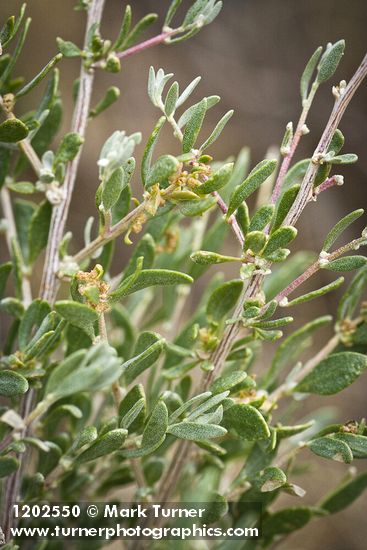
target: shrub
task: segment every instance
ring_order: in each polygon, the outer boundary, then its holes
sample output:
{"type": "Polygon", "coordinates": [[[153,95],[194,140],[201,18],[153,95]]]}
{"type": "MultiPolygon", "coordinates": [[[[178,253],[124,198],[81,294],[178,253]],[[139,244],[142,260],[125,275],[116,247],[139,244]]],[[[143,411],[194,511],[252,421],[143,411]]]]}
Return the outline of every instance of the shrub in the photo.
{"type": "MultiPolygon", "coordinates": [[[[367,282],[366,258],[355,251],[367,242],[366,232],[338,248],[335,244],[347,227],[363,214],[363,209],[347,214],[331,229],[317,258],[305,252],[290,253],[289,246],[297,236],[296,224],[306,205],[344,182],[336,168],[357,161],[355,154],[343,152],[344,137],[338,126],[352,96],[367,73],[365,59],[348,84],[344,80],[332,88],[335,105],[312,157],[293,162],[298,143],[309,132],[305,121],[318,88],[332,79],[344,52],[344,40],[316,49],[301,76],[302,112],[295,128],[288,122],[280,148],[281,161],[266,159],[250,168],[248,150],[244,147],[232,163],[213,159],[210,152],[234,112],[225,113],[207,137],[201,130],[207,111],[220,100],[213,94],[193,104],[190,97],[200,80],[198,76],[183,91],[171,73],[151,67],[148,77],[148,95],[160,116],[143,148],[141,167],[136,168],[135,152],[141,145],[142,135],[118,129],[107,139],[97,160],[95,196],[98,228],[93,230],[93,217],[85,225],[85,246],[76,252],[72,234],[65,231],[70,201],[77,179],[86,126],[119,98],[119,90],[113,85],[93,108],[90,101],[96,71],[119,72],[120,61],[156,44],[175,44],[192,37],[219,14],[221,1],[196,0],[180,19],[179,0],[172,0],[160,34],[142,42],[140,36],[157,18],[150,13],[133,26],[130,6],[126,7],[117,39],[104,39],[99,32],[104,0],[80,0],[78,9],[87,11],[87,32],[83,47],[57,38],[59,53],[28,83],[15,75],[17,58],[24,46],[30,22],[23,7],[18,17],[10,17],[1,29],[0,87],[3,121],[0,125],[0,174],[3,233],[9,250],[9,261],[0,266],[1,311],[11,320],[1,356],[0,393],[4,400],[0,415],[3,528],[8,541],[14,521],[8,512],[11,502],[48,500],[75,501],[108,499],[112,489],[132,488],[134,502],[168,502],[171,498],[214,503],[210,522],[225,514],[230,525],[248,521],[249,508],[243,517],[226,502],[261,502],[263,537],[260,544],[265,547],[317,517],[342,510],[360,495],[366,485],[366,473],[343,478],[337,488],[313,506],[298,503],[305,491],[296,484],[298,456],[313,453],[325,459],[347,463],[367,457],[367,433],[364,420],[334,424],[316,409],[309,420],[299,420],[300,399],[312,394],[327,396],[341,391],[358,379],[366,368],[367,327],[365,306],[360,305],[367,282]],[[59,131],[62,108],[57,64],[67,57],[80,57],[81,73],[74,87],[75,107],[70,131],[60,138],[58,147],[50,147],[59,131]],[[335,319],[325,314],[292,331],[292,307],[331,292],[345,283],[341,273],[357,270],[340,301],[335,319]],[[303,295],[299,287],[321,269],[336,272],[335,281],[303,295]],[[116,242],[122,235],[126,246],[134,245],[129,261],[117,275],[111,268],[116,242]],[[157,156],[154,150],[163,127],[171,127],[180,149],[157,156]],[[40,103],[29,112],[21,114],[21,99],[46,79],[47,83],[40,103]],[[236,279],[228,280],[211,266],[233,261],[238,267],[236,279]],[[188,296],[205,272],[205,290],[190,312],[188,296]],[[334,331],[330,340],[310,349],[314,335],[327,324],[334,331]],[[296,506],[274,510],[272,503],[284,492],[294,495],[296,506]],[[238,244],[236,256],[228,255],[222,246],[228,232],[238,244]],[[134,177],[142,186],[139,200],[132,197],[131,182],[134,177]],[[250,212],[246,201],[261,188],[256,208],[250,212]],[[268,343],[277,342],[272,361],[268,364],[268,343]],[[36,290],[37,272],[43,261],[41,290],[36,290]],[[190,475],[190,487],[184,486],[182,474],[190,475]],[[290,418],[284,425],[278,408],[290,418]],[[289,325],[285,339],[280,328],[289,325]],[[262,361],[261,376],[255,376],[262,361]]],[[[41,548],[55,548],[49,540],[41,548]]]]}

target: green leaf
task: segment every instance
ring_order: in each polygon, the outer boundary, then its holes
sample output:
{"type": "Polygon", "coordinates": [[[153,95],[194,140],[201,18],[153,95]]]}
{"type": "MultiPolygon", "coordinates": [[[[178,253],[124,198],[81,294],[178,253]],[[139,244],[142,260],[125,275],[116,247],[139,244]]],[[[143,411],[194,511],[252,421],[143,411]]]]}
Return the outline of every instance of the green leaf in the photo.
{"type": "Polygon", "coordinates": [[[225,163],[219,170],[209,177],[207,181],[195,187],[195,192],[202,194],[208,194],[217,191],[227,185],[231,177],[233,170],[233,163],[225,163]]]}
{"type": "Polygon", "coordinates": [[[34,212],[30,220],[29,235],[29,262],[32,264],[36,260],[40,253],[47,244],[52,212],[52,205],[47,201],[43,201],[34,212]]]}
{"type": "Polygon", "coordinates": [[[194,252],[190,255],[190,259],[195,263],[201,265],[206,265],[219,264],[223,263],[236,261],[237,262],[242,260],[237,257],[230,256],[226,256],[213,252],[201,250],[200,251],[194,252]]]}
{"type": "Polygon", "coordinates": [[[336,513],[344,509],[355,501],[363,492],[367,487],[367,472],[364,472],[336,488],[332,493],[328,495],[320,502],[319,506],[331,514],[336,513]]]}
{"type": "Polygon", "coordinates": [[[131,25],[132,15],[132,11],[130,5],[127,5],[125,9],[124,16],[121,25],[118,37],[112,47],[112,51],[119,51],[124,45],[131,25]]]}
{"type": "Polygon", "coordinates": [[[198,406],[212,396],[211,392],[205,392],[191,398],[180,406],[170,415],[169,419],[170,423],[174,422],[177,419],[185,412],[190,408],[196,405],[198,406]]]}
{"type": "Polygon", "coordinates": [[[30,304],[25,313],[21,321],[19,328],[18,337],[19,348],[22,352],[27,345],[30,339],[32,330],[34,326],[39,327],[45,317],[50,313],[51,309],[48,303],[40,299],[36,299],[30,304]]]}
{"type": "Polygon", "coordinates": [[[138,339],[133,353],[134,357],[125,364],[124,376],[127,384],[128,385],[138,376],[156,362],[160,355],[165,345],[165,340],[157,333],[147,331],[141,334],[138,339]]]}
{"type": "Polygon", "coordinates": [[[344,154],[336,156],[332,156],[326,161],[326,158],[325,161],[327,162],[332,165],[347,165],[356,163],[358,160],[358,156],[352,153],[346,153],[348,154],[344,154]]]}
{"type": "Polygon", "coordinates": [[[284,247],[294,240],[297,235],[297,229],[291,226],[282,226],[271,234],[267,243],[262,253],[265,257],[271,254],[279,249],[284,247]]]}
{"type": "Polygon", "coordinates": [[[0,142],[16,143],[26,138],[29,132],[27,126],[20,120],[16,118],[11,118],[6,120],[0,124],[0,142]]]}
{"type": "Polygon", "coordinates": [[[267,237],[263,232],[259,231],[249,231],[246,236],[244,250],[250,249],[254,254],[258,254],[264,247],[267,241],[267,237]]]}
{"type": "Polygon", "coordinates": [[[32,144],[38,154],[41,155],[46,151],[60,127],[62,119],[62,103],[60,99],[56,98],[50,107],[49,114],[43,122],[41,126],[32,140],[32,144]]]}
{"type": "Polygon", "coordinates": [[[115,103],[120,96],[120,89],[115,86],[113,86],[108,88],[104,96],[90,112],[89,115],[91,118],[95,118],[114,103],[115,103]]]}
{"type": "Polygon", "coordinates": [[[169,89],[166,97],[164,107],[164,111],[167,117],[170,117],[175,111],[179,94],[179,86],[177,82],[174,82],[169,89]]]}
{"type": "Polygon", "coordinates": [[[43,334],[31,345],[27,346],[26,351],[24,358],[25,361],[30,361],[30,360],[42,355],[52,344],[55,340],[55,331],[51,330],[43,334]]]}
{"type": "Polygon", "coordinates": [[[266,228],[271,221],[274,214],[275,206],[271,204],[265,205],[259,208],[251,219],[250,225],[248,231],[252,232],[253,231],[261,231],[266,228]]]}
{"type": "Polygon", "coordinates": [[[85,391],[96,391],[110,385],[121,376],[122,370],[121,359],[118,358],[114,349],[106,344],[104,342],[89,349],[87,353],[85,350],[80,350],[70,355],[56,367],[52,371],[45,390],[46,398],[52,402],[67,396],[85,391]]]}
{"type": "Polygon", "coordinates": [[[172,0],[167,12],[164,22],[164,26],[169,26],[174,16],[182,1],[183,0],[172,0]]]}
{"type": "MultiPolygon", "coordinates": [[[[7,81],[11,75],[14,68],[18,60],[20,54],[23,49],[25,43],[26,37],[28,33],[31,21],[31,18],[27,18],[25,22],[23,27],[15,49],[11,57],[9,63],[5,67],[5,68],[2,72],[0,79],[0,89],[7,81]]],[[[22,11],[15,25],[16,29],[14,29],[14,36],[18,29],[23,18],[24,11],[23,9],[24,5],[23,4],[22,11]]]]}
{"type": "Polygon", "coordinates": [[[0,265],[0,300],[1,300],[4,294],[6,286],[7,281],[10,273],[12,269],[12,262],[7,262],[0,265]]]}
{"type": "Polygon", "coordinates": [[[339,320],[346,318],[351,318],[359,302],[362,298],[363,293],[367,285],[367,268],[362,268],[355,276],[350,284],[348,288],[342,297],[339,303],[337,316],[339,320]]]}
{"type": "Polygon", "coordinates": [[[265,492],[271,492],[283,486],[287,483],[287,477],[285,473],[279,468],[275,467],[267,467],[263,472],[260,478],[256,481],[256,485],[259,485],[260,491],[264,493],[265,492]]]}
{"type": "Polygon", "coordinates": [[[168,425],[168,411],[164,402],[161,399],[155,406],[144,430],[140,448],[124,451],[123,456],[128,457],[136,457],[145,456],[152,453],[161,446],[165,439],[168,425]]]}
{"type": "Polygon", "coordinates": [[[251,321],[251,326],[255,328],[267,329],[271,329],[276,328],[287,325],[293,322],[293,318],[291,317],[283,317],[283,318],[271,320],[256,320],[252,322],[251,321]]]}
{"type": "Polygon", "coordinates": [[[271,541],[277,535],[286,535],[303,527],[312,519],[314,512],[312,508],[308,507],[295,507],[291,508],[285,508],[283,509],[268,515],[262,522],[262,534],[266,542],[267,541],[271,541]]]}
{"type": "Polygon", "coordinates": [[[201,441],[205,440],[224,436],[227,432],[227,430],[220,426],[212,424],[204,424],[192,422],[185,422],[173,424],[168,428],[167,432],[181,439],[189,440],[194,441],[201,441]]]}
{"type": "Polygon", "coordinates": [[[315,423],[315,422],[316,421],[312,420],[303,424],[302,424],[291,426],[283,426],[283,425],[279,423],[276,425],[277,439],[281,439],[291,437],[294,435],[296,435],[305,431],[312,427],[315,423]]]}
{"type": "Polygon", "coordinates": [[[301,78],[300,83],[300,91],[302,100],[306,100],[308,96],[308,92],[311,79],[313,74],[322,52],[323,47],[319,46],[315,51],[307,63],[301,78]]]}
{"type": "Polygon", "coordinates": [[[230,431],[234,431],[241,439],[253,441],[270,437],[270,430],[262,414],[254,407],[250,405],[240,404],[235,404],[224,411],[223,425],[230,431]]]}
{"type": "Polygon", "coordinates": [[[14,371],[8,370],[2,370],[0,373],[0,395],[5,397],[9,397],[18,396],[23,394],[27,392],[29,387],[28,382],[22,375],[14,371]]]}
{"type": "Polygon", "coordinates": [[[59,146],[55,155],[55,162],[60,163],[65,163],[71,161],[75,158],[79,151],[81,146],[84,142],[84,138],[80,134],[73,132],[66,134],[63,138],[59,146]]]}
{"type": "Polygon", "coordinates": [[[166,117],[162,116],[158,121],[154,129],[147,142],[143,155],[141,167],[141,176],[144,187],[147,183],[148,178],[151,168],[151,163],[152,157],[156,143],[158,139],[160,131],[166,121],[166,117]]]}
{"type": "MultiPolygon", "coordinates": [[[[56,337],[64,326],[66,321],[61,320],[61,317],[54,311],[50,311],[40,322],[38,330],[36,332],[25,348],[24,350],[27,355],[32,352],[32,349],[43,336],[50,333],[50,331],[55,333],[56,337]]],[[[43,305],[39,313],[41,318],[41,311],[46,309],[43,305]]]]}
{"type": "Polygon", "coordinates": [[[220,322],[236,305],[243,288],[243,281],[239,280],[232,280],[234,281],[229,281],[216,288],[210,296],[207,305],[206,312],[208,319],[212,322],[220,322]]]}
{"type": "Polygon", "coordinates": [[[124,43],[124,50],[130,46],[135,43],[143,32],[157,20],[158,15],[154,13],[150,13],[146,15],[136,24],[128,35],[124,43]]]}
{"type": "Polygon", "coordinates": [[[2,47],[3,48],[4,48],[14,35],[15,20],[15,16],[10,16],[0,30],[0,43],[2,47]]]}
{"type": "Polygon", "coordinates": [[[17,92],[15,97],[17,99],[27,94],[41,82],[47,75],[50,71],[62,58],[62,54],[58,54],[53,57],[39,73],[28,83],[17,92]]]}
{"type": "Polygon", "coordinates": [[[83,53],[81,49],[71,41],[65,41],[61,38],[59,37],[56,39],[58,47],[61,53],[66,57],[77,57],[82,55],[83,53]]]}
{"type": "Polygon", "coordinates": [[[333,437],[337,439],[346,443],[351,450],[353,454],[353,458],[367,458],[367,436],[350,433],[336,433],[333,437]]]}
{"type": "MultiPolygon", "coordinates": [[[[208,411],[212,410],[213,408],[217,406],[225,400],[228,396],[230,392],[226,391],[218,394],[213,395],[207,399],[202,403],[195,408],[188,416],[188,421],[193,421],[208,411]]],[[[205,394],[201,394],[202,397],[205,394]]]]}
{"type": "Polygon", "coordinates": [[[98,438],[92,444],[92,445],[79,455],[75,460],[76,464],[80,464],[94,460],[102,456],[104,456],[120,449],[125,441],[128,434],[127,430],[121,429],[116,429],[108,432],[104,435],[98,438]]]}
{"type": "Polygon", "coordinates": [[[98,436],[97,434],[97,430],[95,426],[86,426],[86,427],[82,429],[80,433],[78,435],[72,447],[73,450],[75,451],[80,449],[86,445],[90,445],[91,444],[96,440],[98,436]]]}
{"type": "Polygon", "coordinates": [[[170,177],[176,173],[180,165],[179,161],[171,155],[164,155],[159,157],[152,167],[147,178],[146,187],[150,187],[154,184],[167,185],[169,177],[170,177]]]}
{"type": "Polygon", "coordinates": [[[149,269],[147,270],[142,270],[134,283],[129,286],[128,282],[135,275],[131,275],[121,283],[117,289],[109,295],[109,300],[112,302],[120,300],[124,296],[128,295],[148,287],[159,285],[162,286],[182,284],[190,284],[194,281],[191,277],[183,273],[176,271],[160,269],[149,269]],[[124,290],[122,290],[122,285],[124,285],[124,290]]]}
{"type": "Polygon", "coordinates": [[[230,373],[222,376],[218,378],[210,385],[209,389],[213,394],[217,394],[225,391],[230,390],[239,384],[241,384],[247,377],[247,373],[243,371],[233,371],[230,373]]]}
{"type": "Polygon", "coordinates": [[[9,297],[5,298],[3,298],[0,303],[0,311],[4,311],[8,314],[17,318],[21,319],[24,313],[24,307],[21,301],[15,298],[9,297]]]}
{"type": "Polygon", "coordinates": [[[189,153],[194,146],[202,125],[207,109],[207,98],[203,98],[195,107],[185,127],[183,135],[182,148],[184,153],[189,153]]]}
{"type": "Polygon", "coordinates": [[[0,457],[0,478],[3,478],[9,476],[19,468],[20,464],[18,459],[12,456],[7,456],[5,457],[0,457]]]}
{"type": "Polygon", "coordinates": [[[367,366],[367,357],[363,354],[352,352],[341,352],[332,354],[322,361],[296,386],[295,391],[307,393],[314,393],[320,395],[329,395],[337,393],[352,384],[363,372],[367,366]]]}
{"type": "Polygon", "coordinates": [[[310,450],[319,456],[341,462],[347,463],[351,463],[353,459],[353,455],[348,445],[342,441],[337,440],[329,436],[315,439],[308,443],[310,450]]]}
{"type": "Polygon", "coordinates": [[[342,271],[350,271],[361,268],[361,267],[365,266],[367,262],[367,258],[363,256],[359,255],[353,256],[348,256],[340,258],[330,261],[324,265],[320,266],[321,268],[339,272],[342,271]]]}
{"type": "Polygon", "coordinates": [[[243,202],[238,208],[235,216],[238,223],[241,229],[243,235],[245,238],[247,234],[249,229],[250,223],[250,219],[248,206],[247,206],[246,202],[243,202]]]}
{"type": "Polygon", "coordinates": [[[68,300],[63,300],[55,303],[55,311],[70,323],[70,324],[79,328],[85,332],[91,337],[94,335],[93,324],[97,321],[99,316],[97,312],[86,305],[81,303],[68,300]]]}
{"type": "Polygon", "coordinates": [[[324,82],[333,76],[344,53],[345,45],[345,40],[340,40],[328,48],[325,51],[318,66],[318,68],[316,80],[318,84],[324,82]]]}
{"type": "Polygon", "coordinates": [[[120,423],[121,427],[125,428],[127,416],[137,403],[141,403],[143,404],[138,413],[135,417],[131,423],[129,418],[129,426],[125,429],[129,429],[130,432],[135,432],[140,430],[143,426],[145,420],[146,414],[146,399],[145,395],[144,388],[141,384],[137,384],[129,391],[120,403],[118,412],[119,414],[120,423]]]}
{"type": "Polygon", "coordinates": [[[227,219],[233,214],[242,203],[244,201],[257,190],[260,186],[273,172],[277,164],[277,160],[263,160],[253,169],[243,183],[236,187],[231,196],[227,214],[227,219]]]}
{"type": "Polygon", "coordinates": [[[199,148],[200,151],[204,151],[206,149],[216,141],[222,132],[227,123],[232,116],[234,112],[233,110],[230,110],[221,118],[215,127],[213,131],[207,139],[199,148]]]}
{"type": "Polygon", "coordinates": [[[178,208],[183,215],[190,217],[200,216],[218,203],[215,197],[208,197],[202,200],[188,201],[180,201],[178,204],[178,208]]]}
{"type": "Polygon", "coordinates": [[[294,164],[287,173],[284,179],[283,187],[286,189],[293,185],[301,183],[309,165],[311,159],[303,159],[294,164]]]}
{"type": "Polygon", "coordinates": [[[345,230],[356,220],[363,215],[364,211],[363,209],[359,209],[352,212],[341,219],[329,232],[326,237],[322,248],[324,251],[328,251],[334,243],[345,230]]]}
{"type": "Polygon", "coordinates": [[[135,402],[134,404],[122,420],[120,425],[122,428],[129,429],[132,431],[131,426],[138,419],[142,413],[145,414],[146,404],[145,399],[141,398],[141,399],[135,402]]]}
{"type": "Polygon", "coordinates": [[[34,185],[30,182],[29,182],[23,181],[25,182],[16,182],[10,183],[7,185],[8,189],[9,189],[17,193],[26,194],[32,194],[34,193],[36,189],[34,185]]]}
{"type": "Polygon", "coordinates": [[[125,176],[123,168],[119,167],[113,171],[108,180],[104,183],[102,191],[102,200],[103,206],[106,211],[110,210],[116,203],[118,200],[122,191],[128,182],[125,176]]]}
{"type": "Polygon", "coordinates": [[[282,224],[294,202],[298,194],[300,187],[299,183],[291,187],[284,192],[281,196],[277,207],[274,221],[272,225],[271,232],[276,231],[282,224]]]}
{"type": "Polygon", "coordinates": [[[316,290],[305,294],[288,302],[284,307],[290,307],[304,303],[324,295],[340,287],[344,282],[344,277],[340,277],[331,283],[320,288],[316,290]]]}

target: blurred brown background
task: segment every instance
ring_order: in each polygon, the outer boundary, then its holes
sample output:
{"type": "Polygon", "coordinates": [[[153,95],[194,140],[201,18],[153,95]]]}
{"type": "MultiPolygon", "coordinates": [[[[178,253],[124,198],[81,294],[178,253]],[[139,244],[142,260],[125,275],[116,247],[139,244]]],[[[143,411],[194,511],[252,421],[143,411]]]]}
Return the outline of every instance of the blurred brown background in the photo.
{"type": "MultiPolygon", "coordinates": [[[[261,159],[270,145],[279,144],[287,121],[296,122],[300,110],[299,77],[307,60],[316,47],[341,38],[346,38],[346,53],[337,74],[318,93],[308,123],[311,133],[303,140],[298,157],[311,155],[332,107],[331,85],[342,79],[349,79],[367,50],[366,29],[367,3],[362,0],[225,0],[223,11],[215,22],[189,41],[173,47],[160,46],[127,59],[118,75],[98,74],[93,102],[99,101],[107,86],[113,84],[121,87],[121,96],[117,104],[90,124],[68,226],[74,233],[77,243],[82,244],[82,230],[88,216],[95,215],[94,196],[98,178],[96,162],[102,144],[114,130],[143,131],[143,140],[147,138],[159,115],[147,98],[146,85],[149,66],[162,67],[168,72],[174,72],[182,87],[198,75],[204,76],[194,98],[218,93],[223,99],[208,115],[204,135],[227,109],[234,108],[235,114],[222,137],[213,148],[216,158],[224,158],[238,152],[243,145],[250,145],[253,164],[261,159]]],[[[318,250],[327,231],[341,217],[355,208],[363,207],[366,201],[367,171],[367,81],[353,100],[341,124],[346,140],[345,152],[356,152],[360,158],[357,165],[339,171],[345,175],[345,185],[322,195],[316,204],[308,207],[299,224],[300,234],[296,247],[318,250]]],[[[27,47],[19,63],[19,70],[29,78],[56,52],[55,36],[81,44],[85,21],[84,13],[72,11],[76,0],[29,0],[28,13],[33,19],[27,47]]],[[[343,514],[314,523],[300,531],[281,546],[285,549],[305,549],[363,550],[367,534],[365,515],[367,498],[361,499],[343,514]]],[[[316,459],[313,473],[299,483],[307,489],[306,502],[314,503],[323,490],[332,486],[343,474],[345,466],[324,461],[316,459]]],[[[366,380],[365,376],[361,381],[338,397],[321,404],[339,405],[338,422],[366,416],[365,396],[366,380]]],[[[61,72],[61,88],[65,107],[64,130],[69,128],[72,107],[71,86],[79,71],[79,60],[65,60],[59,65],[61,72]]],[[[112,38],[117,35],[125,3],[119,0],[107,0],[102,31],[103,37],[112,38]]],[[[298,312],[297,324],[334,309],[336,301],[335,294],[325,300],[309,305],[298,312]]],[[[150,11],[165,13],[169,0],[131,0],[135,19],[150,11]]],[[[17,0],[0,0],[1,19],[15,12],[22,3],[17,0]]],[[[162,142],[165,152],[177,153],[177,145],[167,131],[162,142]]],[[[36,92],[19,103],[18,110],[31,108],[38,97],[36,92]]],[[[320,399],[313,399],[307,406],[309,410],[320,403],[320,399]]],[[[324,271],[319,281],[324,284],[330,280],[324,271]]],[[[322,345],[328,334],[323,334],[318,343],[322,345]]],[[[290,505],[300,504],[294,499],[286,501],[290,505]]],[[[354,235],[359,229],[356,224],[352,230],[354,235]]],[[[121,262],[125,253],[121,248],[121,262]]]]}

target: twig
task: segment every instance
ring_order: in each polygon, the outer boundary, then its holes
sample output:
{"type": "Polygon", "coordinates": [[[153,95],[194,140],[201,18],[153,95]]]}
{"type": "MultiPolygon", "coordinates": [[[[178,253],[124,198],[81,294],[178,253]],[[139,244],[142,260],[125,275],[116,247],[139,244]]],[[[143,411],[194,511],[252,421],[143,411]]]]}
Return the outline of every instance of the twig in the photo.
{"type": "MultiPolygon", "coordinates": [[[[53,304],[58,287],[56,276],[58,265],[58,250],[63,234],[75,181],[80,157],[80,150],[75,159],[67,166],[64,183],[65,195],[65,200],[53,210],[42,283],[40,293],[41,298],[53,304]]],[[[76,132],[83,136],[85,132],[88,117],[94,76],[92,72],[87,72],[82,64],[79,90],[72,127],[72,131],[76,132]]],[[[21,465],[16,472],[8,478],[4,505],[5,515],[5,537],[9,538],[10,530],[14,523],[14,518],[8,513],[11,503],[17,500],[23,468],[26,461],[24,455],[19,457],[21,465]]],[[[87,34],[92,24],[100,22],[104,5],[104,0],[93,0],[88,13],[85,43],[87,39],[87,34]]],[[[34,390],[29,390],[26,395],[21,405],[23,418],[27,417],[32,408],[35,396],[34,390]]],[[[23,432],[23,437],[27,434],[27,427],[23,432]]],[[[26,153],[30,154],[30,149],[26,147],[26,153]]]]}
{"type": "MultiPolygon", "coordinates": [[[[58,288],[58,282],[57,275],[59,260],[59,246],[62,239],[70,205],[77,174],[82,149],[81,147],[74,160],[67,165],[63,187],[64,189],[64,198],[61,203],[53,208],[49,237],[46,252],[46,256],[40,292],[41,298],[53,303],[55,299],[58,288]]],[[[82,61],[80,76],[79,90],[74,113],[71,131],[77,133],[84,138],[86,129],[90,107],[94,78],[94,70],[87,70],[82,61]]],[[[86,44],[88,31],[94,23],[99,25],[102,15],[105,0],[93,0],[88,13],[88,18],[86,31],[85,46],[86,44]]]]}
{"type": "Polygon", "coordinates": [[[274,205],[276,203],[280,195],[285,176],[300,140],[304,133],[305,123],[316,92],[318,88],[318,84],[314,83],[311,88],[309,96],[306,101],[300,116],[292,141],[290,145],[289,150],[283,159],[272,194],[271,201],[274,205]]]}
{"type": "MultiPolygon", "coordinates": [[[[179,28],[177,29],[171,29],[163,32],[153,37],[131,47],[121,52],[117,52],[115,56],[121,59],[134,55],[149,48],[162,43],[168,38],[182,31],[179,28]]],[[[104,68],[105,61],[99,61],[92,66],[95,68],[104,68]]]]}
{"type": "MultiPolygon", "coordinates": [[[[320,265],[320,261],[319,259],[311,265],[306,271],[293,281],[274,298],[276,300],[279,302],[293,292],[297,288],[301,285],[313,275],[323,267],[320,265]]],[[[327,260],[332,261],[336,259],[350,250],[354,250],[360,246],[366,239],[362,237],[361,238],[355,239],[349,243],[341,247],[328,255],[327,260]]]]}
{"type": "Polygon", "coordinates": [[[313,193],[312,200],[317,199],[318,195],[330,188],[335,186],[342,185],[343,181],[344,181],[342,176],[338,175],[334,175],[328,178],[317,187],[314,189],[313,193]]]}
{"type": "MultiPolygon", "coordinates": [[[[242,248],[243,248],[245,240],[241,229],[234,215],[231,215],[227,222],[231,227],[234,233],[242,248]]],[[[219,194],[219,193],[215,191],[211,194],[216,198],[218,206],[224,215],[227,215],[228,208],[226,204],[219,194]]]]}
{"type": "MultiPolygon", "coordinates": [[[[98,249],[128,230],[131,225],[140,215],[144,213],[147,205],[146,199],[143,202],[130,212],[123,218],[109,229],[109,231],[99,235],[99,236],[77,253],[72,259],[73,262],[80,263],[91,256],[98,249]]],[[[161,192],[162,196],[168,196],[172,191],[176,189],[176,186],[172,185],[161,192]]]]}
{"type": "Polygon", "coordinates": [[[313,185],[319,166],[319,159],[326,153],[334,134],[349,103],[360,85],[367,74],[367,54],[344,90],[335,101],[333,109],[321,138],[314,152],[313,156],[305,175],[298,195],[284,222],[285,225],[294,225],[297,221],[312,195],[313,185]]]}

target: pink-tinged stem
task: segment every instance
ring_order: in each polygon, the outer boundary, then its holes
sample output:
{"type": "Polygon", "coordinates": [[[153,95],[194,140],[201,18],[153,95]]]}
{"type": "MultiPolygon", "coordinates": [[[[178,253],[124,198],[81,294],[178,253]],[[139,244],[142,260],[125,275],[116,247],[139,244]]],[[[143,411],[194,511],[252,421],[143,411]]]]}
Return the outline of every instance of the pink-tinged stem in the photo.
{"type": "MultiPolygon", "coordinates": [[[[242,248],[243,248],[244,244],[244,239],[241,228],[240,227],[234,215],[232,215],[228,220],[229,225],[231,225],[233,231],[242,248]]],[[[219,193],[215,191],[211,195],[216,198],[218,206],[224,215],[226,215],[228,210],[228,208],[226,204],[219,194],[219,193]]]]}
{"type": "MultiPolygon", "coordinates": [[[[181,31],[178,29],[173,29],[160,33],[160,34],[140,43],[133,46],[121,52],[117,52],[115,55],[121,59],[134,55],[149,48],[162,43],[168,38],[176,34],[181,31]]],[[[103,68],[105,61],[100,61],[93,64],[93,68],[103,68]]]]}
{"type": "Polygon", "coordinates": [[[171,30],[163,32],[160,34],[145,41],[135,45],[123,51],[116,54],[120,59],[133,55],[163,42],[172,35],[178,33],[177,29],[171,29],[171,30]]]}
{"type": "Polygon", "coordinates": [[[314,191],[313,196],[316,197],[321,193],[332,187],[336,185],[340,185],[338,182],[338,176],[331,176],[333,177],[328,178],[317,187],[316,187],[314,191]]]}
{"type": "Polygon", "coordinates": [[[293,292],[297,288],[313,275],[313,274],[317,272],[320,267],[319,261],[317,261],[309,267],[306,271],[293,281],[282,291],[277,295],[275,299],[279,302],[293,292]]]}
{"type": "Polygon", "coordinates": [[[306,103],[303,108],[292,140],[290,145],[289,152],[284,156],[277,178],[273,191],[271,199],[272,204],[276,203],[280,195],[284,179],[289,168],[291,162],[300,140],[304,132],[304,128],[309,111],[315,94],[318,87],[314,85],[311,89],[309,96],[306,103]]]}
{"type": "MultiPolygon", "coordinates": [[[[301,285],[321,268],[320,261],[318,260],[313,264],[302,274],[292,282],[282,291],[277,295],[275,299],[279,302],[293,292],[297,288],[301,285]]],[[[331,253],[327,256],[327,260],[330,262],[336,259],[341,256],[347,252],[353,250],[355,250],[366,240],[362,237],[354,240],[331,253]]]]}

